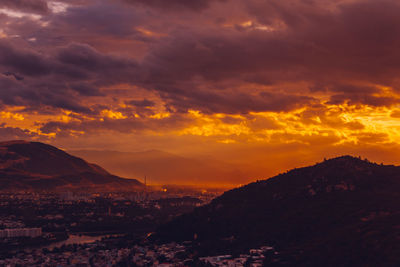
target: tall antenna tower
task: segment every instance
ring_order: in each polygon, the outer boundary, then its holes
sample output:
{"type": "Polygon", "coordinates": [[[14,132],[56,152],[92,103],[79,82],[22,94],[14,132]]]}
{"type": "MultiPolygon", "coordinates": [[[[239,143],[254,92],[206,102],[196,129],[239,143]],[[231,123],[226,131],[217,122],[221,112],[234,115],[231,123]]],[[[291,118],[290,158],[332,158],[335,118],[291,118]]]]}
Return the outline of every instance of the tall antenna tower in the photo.
{"type": "Polygon", "coordinates": [[[145,175],[144,182],[145,188],[145,192],[147,195],[147,176],[145,175]]]}
{"type": "Polygon", "coordinates": [[[147,201],[148,199],[147,184],[147,177],[145,174],[144,182],[145,186],[144,191],[144,200],[147,201]]]}

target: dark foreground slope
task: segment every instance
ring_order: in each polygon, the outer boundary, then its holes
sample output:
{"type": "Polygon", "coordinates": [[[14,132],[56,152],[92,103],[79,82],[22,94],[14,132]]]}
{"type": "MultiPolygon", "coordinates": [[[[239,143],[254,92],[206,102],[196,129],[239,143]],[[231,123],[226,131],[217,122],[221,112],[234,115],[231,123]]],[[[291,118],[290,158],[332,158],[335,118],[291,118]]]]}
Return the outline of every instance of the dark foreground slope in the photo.
{"type": "Polygon", "coordinates": [[[156,236],[159,240],[166,241],[175,240],[179,241],[196,239],[199,253],[205,255],[238,252],[264,245],[273,245],[280,253],[280,264],[303,266],[399,266],[400,262],[400,168],[393,166],[382,166],[345,155],[310,167],[296,169],[264,181],[260,181],[225,193],[210,204],[197,209],[192,213],[181,217],[160,228],[156,236]]]}
{"type": "Polygon", "coordinates": [[[133,179],[125,179],[112,175],[97,165],[88,163],[82,159],[72,156],[57,148],[49,145],[37,142],[17,141],[10,141],[8,142],[0,142],[0,186],[1,190],[91,190],[130,190],[141,186],[141,183],[133,179]]]}

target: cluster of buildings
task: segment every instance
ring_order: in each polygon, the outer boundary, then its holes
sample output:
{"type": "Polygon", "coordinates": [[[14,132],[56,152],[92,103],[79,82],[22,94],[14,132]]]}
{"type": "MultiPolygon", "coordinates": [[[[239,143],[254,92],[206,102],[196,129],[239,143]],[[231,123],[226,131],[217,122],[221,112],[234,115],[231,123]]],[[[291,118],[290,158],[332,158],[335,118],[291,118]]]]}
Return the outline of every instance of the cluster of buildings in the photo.
{"type": "Polygon", "coordinates": [[[242,254],[238,257],[234,257],[231,255],[224,255],[208,257],[203,257],[199,259],[204,263],[213,266],[217,266],[240,267],[245,266],[258,267],[262,266],[267,254],[277,254],[273,247],[264,246],[258,249],[250,249],[249,254],[242,254]]]}
{"type": "Polygon", "coordinates": [[[17,228],[15,229],[6,229],[0,230],[0,238],[7,238],[26,237],[30,237],[32,238],[42,236],[42,229],[40,228],[17,228]]]}
{"type": "Polygon", "coordinates": [[[26,252],[21,252],[11,258],[5,259],[0,259],[0,266],[32,266],[30,267],[41,266],[102,266],[107,267],[116,266],[119,262],[124,262],[130,250],[128,249],[108,249],[93,251],[91,247],[95,247],[95,245],[89,246],[89,245],[75,251],[65,251],[57,253],[45,253],[41,250],[37,250],[26,252]]]}
{"type": "Polygon", "coordinates": [[[145,246],[141,246],[135,245],[131,250],[129,262],[135,263],[136,266],[166,266],[188,266],[188,263],[193,261],[188,255],[186,251],[186,246],[191,242],[187,242],[183,244],[170,243],[159,245],[145,246]]]}
{"type": "Polygon", "coordinates": [[[99,241],[89,244],[84,244],[76,246],[70,245],[67,247],[50,251],[46,249],[41,249],[21,251],[11,258],[4,259],[0,259],[0,266],[90,266],[117,266],[125,262],[129,266],[188,266],[185,262],[185,257],[175,257],[180,253],[185,254],[185,246],[172,243],[159,246],[153,246],[149,247],[143,246],[135,246],[131,248],[115,248],[109,249],[105,247],[103,241],[99,241]]]}
{"type": "Polygon", "coordinates": [[[181,193],[171,192],[166,189],[159,190],[148,191],[128,192],[124,192],[102,193],[94,193],[72,192],[68,191],[59,193],[57,198],[61,201],[68,202],[82,201],[83,202],[93,202],[95,198],[101,197],[103,198],[107,198],[118,201],[130,201],[138,203],[142,203],[147,202],[164,199],[171,198],[181,198],[189,196],[196,198],[201,199],[202,202],[209,202],[219,194],[215,193],[204,193],[200,191],[198,192],[185,192],[185,191],[181,193]]]}
{"type": "Polygon", "coordinates": [[[25,226],[26,225],[22,222],[23,221],[17,220],[16,216],[11,215],[11,216],[0,217],[0,229],[3,228],[24,228],[25,226]]]}
{"type": "Polygon", "coordinates": [[[208,257],[204,257],[197,259],[193,259],[190,250],[191,242],[186,242],[179,244],[175,243],[171,243],[159,245],[154,244],[142,245],[136,245],[126,248],[119,248],[112,245],[106,245],[109,241],[99,240],[93,243],[77,245],[70,245],[50,250],[48,249],[42,249],[28,250],[19,252],[11,258],[5,259],[0,259],[0,266],[100,266],[118,266],[122,265],[127,266],[199,266],[230,266],[235,267],[248,266],[255,267],[262,266],[266,257],[272,257],[277,253],[273,247],[262,247],[258,249],[251,249],[248,254],[242,254],[237,257],[230,255],[225,255],[208,257]]]}

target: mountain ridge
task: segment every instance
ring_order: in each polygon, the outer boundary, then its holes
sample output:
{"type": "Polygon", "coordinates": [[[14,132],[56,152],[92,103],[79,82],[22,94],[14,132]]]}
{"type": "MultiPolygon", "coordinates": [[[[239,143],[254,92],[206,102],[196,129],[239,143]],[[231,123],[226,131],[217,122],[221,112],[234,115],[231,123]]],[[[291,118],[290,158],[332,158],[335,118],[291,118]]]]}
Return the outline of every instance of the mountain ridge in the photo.
{"type": "Polygon", "coordinates": [[[0,142],[0,181],[3,190],[11,189],[42,190],[56,190],[60,189],[79,190],[92,189],[101,190],[101,186],[104,186],[104,190],[122,189],[138,187],[143,185],[135,179],[125,179],[111,174],[101,167],[95,164],[89,163],[82,159],[71,155],[62,150],[50,145],[38,142],[30,142],[22,140],[14,140],[12,141],[0,142]]]}

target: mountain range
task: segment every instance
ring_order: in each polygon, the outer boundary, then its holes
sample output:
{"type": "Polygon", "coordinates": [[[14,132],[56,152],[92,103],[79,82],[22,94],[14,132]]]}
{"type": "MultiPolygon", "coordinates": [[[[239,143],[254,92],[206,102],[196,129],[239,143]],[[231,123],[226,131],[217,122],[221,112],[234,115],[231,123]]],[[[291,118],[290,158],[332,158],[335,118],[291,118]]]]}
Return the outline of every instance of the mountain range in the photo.
{"type": "Polygon", "coordinates": [[[266,180],[259,181],[226,192],[207,205],[197,208],[191,213],[183,215],[160,227],[154,236],[155,240],[164,242],[192,240],[196,251],[200,255],[238,254],[252,248],[263,246],[273,246],[279,254],[265,259],[265,265],[308,266],[398,266],[400,259],[400,167],[389,165],[379,165],[362,159],[349,156],[343,156],[321,162],[313,166],[294,169],[266,180]]]}
{"type": "Polygon", "coordinates": [[[89,163],[82,159],[71,155],[53,146],[38,142],[30,142],[18,140],[16,141],[0,142],[0,188],[3,190],[94,190],[98,191],[113,190],[134,190],[143,185],[135,179],[126,179],[113,175],[98,165],[89,163]]]}
{"type": "MultiPolygon", "coordinates": [[[[265,180],[260,180],[226,192],[209,203],[160,226],[151,238],[158,242],[173,242],[192,241],[194,254],[199,256],[229,254],[237,255],[249,249],[272,245],[277,253],[266,257],[264,262],[266,266],[399,266],[400,259],[400,167],[373,163],[365,159],[348,156],[343,156],[324,161],[308,167],[294,169],[265,180]]],[[[41,191],[74,190],[94,190],[98,191],[131,190],[142,188],[143,184],[134,179],[125,179],[111,174],[101,167],[69,154],[55,147],[38,142],[16,141],[0,142],[0,189],[5,190],[37,190],[41,191]]],[[[153,163],[146,168],[158,169],[154,155],[161,155],[161,162],[165,162],[166,155],[157,151],[142,154],[142,162],[149,162],[149,157],[153,163]]],[[[175,161],[159,168],[195,168],[194,162],[188,161],[185,166],[179,165],[185,163],[185,159],[175,161]]],[[[108,157],[117,163],[119,153],[102,154],[108,157]]],[[[137,160],[139,164],[141,158],[137,155],[137,160]]]]}

